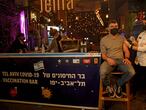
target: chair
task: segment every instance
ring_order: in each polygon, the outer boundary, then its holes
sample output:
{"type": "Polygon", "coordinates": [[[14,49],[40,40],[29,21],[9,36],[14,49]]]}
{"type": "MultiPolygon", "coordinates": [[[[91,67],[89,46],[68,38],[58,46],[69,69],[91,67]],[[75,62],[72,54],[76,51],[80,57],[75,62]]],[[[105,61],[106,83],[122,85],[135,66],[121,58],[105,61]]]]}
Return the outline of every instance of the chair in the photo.
{"type": "MultiPolygon", "coordinates": [[[[124,97],[120,98],[113,98],[105,96],[104,97],[105,91],[104,93],[103,86],[102,79],[100,79],[99,92],[98,108],[98,110],[103,110],[104,101],[113,101],[126,102],[127,106],[127,110],[131,110],[130,101],[130,82],[129,81],[125,84],[126,88],[125,87],[125,92],[123,92],[124,97]]],[[[112,72],[112,75],[120,75],[125,74],[123,72],[119,72],[115,71],[117,72],[112,72]]]]}

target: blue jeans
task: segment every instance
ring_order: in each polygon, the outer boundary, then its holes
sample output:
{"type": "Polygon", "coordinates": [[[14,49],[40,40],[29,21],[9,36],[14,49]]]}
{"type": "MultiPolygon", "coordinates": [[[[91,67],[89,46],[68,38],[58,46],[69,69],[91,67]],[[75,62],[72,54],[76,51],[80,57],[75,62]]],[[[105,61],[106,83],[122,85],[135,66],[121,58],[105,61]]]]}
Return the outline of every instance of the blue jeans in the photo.
{"type": "Polygon", "coordinates": [[[135,75],[135,71],[132,65],[131,64],[127,65],[123,63],[123,59],[115,59],[117,65],[116,66],[112,66],[110,65],[105,61],[101,64],[100,69],[100,76],[103,81],[104,86],[110,86],[111,74],[111,73],[117,66],[118,70],[119,70],[125,73],[126,74],[124,74],[119,78],[117,82],[119,86],[120,85],[121,86],[128,81],[135,75]]]}

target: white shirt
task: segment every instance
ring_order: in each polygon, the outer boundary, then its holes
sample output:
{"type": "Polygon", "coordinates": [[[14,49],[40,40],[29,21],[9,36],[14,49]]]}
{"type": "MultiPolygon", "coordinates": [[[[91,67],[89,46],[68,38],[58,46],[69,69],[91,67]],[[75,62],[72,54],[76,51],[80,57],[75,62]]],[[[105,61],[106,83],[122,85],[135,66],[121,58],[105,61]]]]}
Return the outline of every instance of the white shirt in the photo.
{"type": "Polygon", "coordinates": [[[141,66],[146,66],[146,30],[142,32],[141,32],[138,37],[137,39],[138,41],[138,49],[137,54],[138,62],[140,65],[141,66]]]}

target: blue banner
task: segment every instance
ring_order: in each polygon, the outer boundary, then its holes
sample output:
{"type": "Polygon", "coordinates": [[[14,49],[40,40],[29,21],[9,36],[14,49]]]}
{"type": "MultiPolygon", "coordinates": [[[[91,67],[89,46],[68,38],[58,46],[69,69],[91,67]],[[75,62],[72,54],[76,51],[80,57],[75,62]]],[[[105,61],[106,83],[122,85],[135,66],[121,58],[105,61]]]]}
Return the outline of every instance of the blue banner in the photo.
{"type": "Polygon", "coordinates": [[[2,56],[0,58],[0,99],[24,101],[29,102],[35,102],[51,104],[56,104],[76,106],[97,107],[98,105],[98,100],[99,80],[99,67],[100,57],[96,55],[84,55],[80,56],[72,55],[65,55],[63,56],[57,55],[54,57],[50,55],[41,55],[43,56],[37,55],[22,55],[22,57],[19,53],[19,55],[11,55],[6,57],[2,56]]]}

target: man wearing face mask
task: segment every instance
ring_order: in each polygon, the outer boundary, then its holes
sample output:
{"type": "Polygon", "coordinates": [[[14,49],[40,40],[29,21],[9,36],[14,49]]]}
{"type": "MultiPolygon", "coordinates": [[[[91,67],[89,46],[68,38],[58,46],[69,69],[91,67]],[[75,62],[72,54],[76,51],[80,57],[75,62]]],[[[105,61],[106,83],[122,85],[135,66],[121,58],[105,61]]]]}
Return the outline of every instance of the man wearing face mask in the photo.
{"type": "Polygon", "coordinates": [[[122,86],[128,81],[135,75],[135,71],[132,65],[131,64],[130,59],[129,61],[130,53],[128,47],[126,46],[124,42],[125,40],[118,32],[118,23],[114,20],[112,20],[109,24],[109,34],[102,38],[100,42],[100,48],[103,61],[104,60],[100,67],[100,76],[103,81],[104,86],[105,86],[109,96],[111,97],[115,97],[119,98],[122,97],[122,86]],[[111,82],[111,72],[116,68],[117,68],[121,71],[126,73],[124,74],[118,79],[116,84],[112,85],[111,86],[110,80],[111,82]]]}

